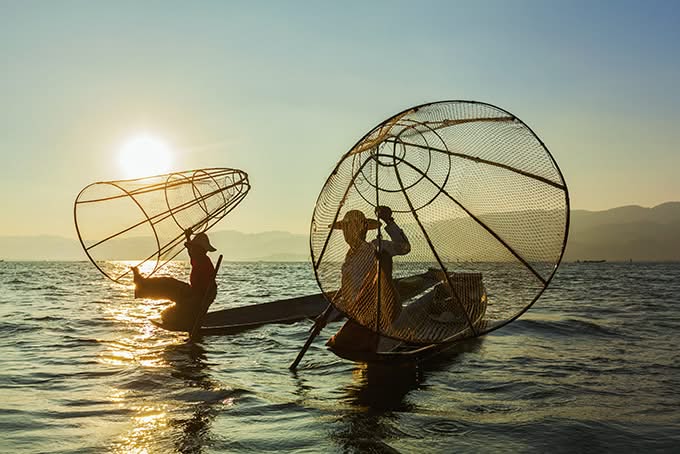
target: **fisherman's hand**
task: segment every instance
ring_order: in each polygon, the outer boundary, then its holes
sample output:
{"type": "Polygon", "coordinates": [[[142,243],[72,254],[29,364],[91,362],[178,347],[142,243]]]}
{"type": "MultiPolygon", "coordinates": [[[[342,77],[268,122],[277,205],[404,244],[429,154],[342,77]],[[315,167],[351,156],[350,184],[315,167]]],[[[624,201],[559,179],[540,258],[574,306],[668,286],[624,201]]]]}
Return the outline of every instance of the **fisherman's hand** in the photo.
{"type": "Polygon", "coordinates": [[[193,232],[192,228],[190,227],[184,230],[184,232],[185,236],[188,242],[189,241],[191,240],[191,236],[193,232]]]}
{"type": "Polygon", "coordinates": [[[393,221],[392,212],[391,208],[387,206],[377,206],[375,212],[377,216],[377,217],[387,223],[391,221],[393,221]]]}

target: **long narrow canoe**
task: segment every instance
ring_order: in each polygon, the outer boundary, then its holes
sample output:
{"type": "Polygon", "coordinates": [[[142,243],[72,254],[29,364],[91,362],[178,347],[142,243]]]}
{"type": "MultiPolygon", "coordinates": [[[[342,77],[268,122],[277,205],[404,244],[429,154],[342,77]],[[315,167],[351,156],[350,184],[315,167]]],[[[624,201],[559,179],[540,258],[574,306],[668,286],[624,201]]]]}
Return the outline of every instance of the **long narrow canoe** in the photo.
{"type": "MultiPolygon", "coordinates": [[[[277,323],[293,323],[297,321],[315,317],[322,313],[328,304],[322,293],[273,301],[269,302],[208,312],[205,316],[200,331],[201,335],[224,334],[233,334],[268,324],[277,323]]],[[[159,320],[150,320],[156,325],[162,328],[173,331],[159,320]]]]}
{"type": "Polygon", "coordinates": [[[312,319],[320,315],[329,304],[322,293],[310,295],[233,308],[210,312],[205,316],[201,330],[201,334],[207,335],[216,334],[233,334],[268,324],[287,324],[306,319],[312,319]]]}
{"type": "MultiPolygon", "coordinates": [[[[269,302],[209,312],[205,315],[200,332],[203,335],[221,335],[234,334],[268,324],[288,324],[307,319],[315,319],[327,308],[329,303],[322,293],[273,301],[269,302]]],[[[403,300],[410,298],[424,291],[438,283],[435,273],[429,271],[422,274],[396,279],[396,285],[403,300]]],[[[162,328],[167,329],[159,320],[151,320],[154,324],[162,328]]]]}

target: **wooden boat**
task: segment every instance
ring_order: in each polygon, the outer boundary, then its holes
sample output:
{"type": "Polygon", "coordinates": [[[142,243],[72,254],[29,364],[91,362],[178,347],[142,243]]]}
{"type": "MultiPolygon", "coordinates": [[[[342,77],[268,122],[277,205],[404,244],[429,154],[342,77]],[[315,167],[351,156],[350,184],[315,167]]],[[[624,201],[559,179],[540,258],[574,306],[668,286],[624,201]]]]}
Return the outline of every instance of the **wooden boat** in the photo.
{"type": "MultiPolygon", "coordinates": [[[[327,307],[328,303],[321,293],[305,296],[273,301],[265,303],[232,308],[209,312],[205,316],[200,331],[201,335],[224,334],[234,334],[267,324],[276,323],[293,323],[297,321],[318,316],[327,307]]],[[[168,330],[175,331],[166,326],[159,320],[151,319],[155,325],[168,330]]]]}
{"type": "MultiPolygon", "coordinates": [[[[223,335],[234,334],[268,324],[288,324],[307,319],[316,319],[328,306],[328,302],[322,293],[273,301],[265,303],[251,305],[208,312],[204,318],[200,331],[200,335],[223,335]]],[[[439,281],[432,270],[421,274],[397,279],[396,284],[402,300],[406,300],[436,285],[439,281]]],[[[173,331],[167,327],[159,320],[151,320],[156,326],[173,331]]]]}
{"type": "Polygon", "coordinates": [[[227,309],[209,312],[204,319],[200,331],[201,335],[234,334],[268,324],[288,324],[307,319],[313,319],[323,312],[328,304],[322,293],[310,295],[227,309]]]}
{"type": "MultiPolygon", "coordinates": [[[[339,357],[357,362],[368,363],[381,363],[394,365],[418,362],[451,348],[460,341],[475,336],[467,323],[467,319],[454,304],[451,296],[440,280],[436,287],[421,298],[404,308],[400,317],[409,322],[414,326],[424,326],[431,331],[430,337],[435,338],[445,330],[456,333],[437,342],[426,344],[414,344],[383,336],[379,336],[377,351],[366,351],[342,349],[329,345],[329,349],[339,357]]],[[[480,273],[450,273],[451,282],[462,301],[476,331],[482,331],[487,322],[484,318],[487,306],[487,297],[480,273]]]]}

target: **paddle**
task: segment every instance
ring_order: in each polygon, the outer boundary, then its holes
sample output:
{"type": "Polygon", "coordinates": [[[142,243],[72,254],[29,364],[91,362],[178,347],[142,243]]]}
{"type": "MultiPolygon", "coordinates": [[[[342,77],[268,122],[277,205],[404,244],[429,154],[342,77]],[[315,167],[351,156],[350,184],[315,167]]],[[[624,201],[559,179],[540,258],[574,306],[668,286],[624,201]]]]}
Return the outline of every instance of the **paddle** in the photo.
{"type": "Polygon", "coordinates": [[[309,336],[306,342],[294,361],[289,367],[289,370],[294,371],[310,346],[315,337],[318,335],[325,324],[328,317],[334,306],[330,303],[323,313],[316,319],[309,336]]]}
{"type": "MultiPolygon", "coordinates": [[[[195,321],[188,340],[193,341],[198,335],[200,331],[201,325],[204,318],[212,301],[208,301],[210,293],[213,289],[213,285],[217,284],[211,284],[206,290],[201,301],[201,309],[195,321]]],[[[217,261],[213,275],[212,283],[213,281],[214,283],[222,261],[224,255],[220,255],[217,261]]]]}

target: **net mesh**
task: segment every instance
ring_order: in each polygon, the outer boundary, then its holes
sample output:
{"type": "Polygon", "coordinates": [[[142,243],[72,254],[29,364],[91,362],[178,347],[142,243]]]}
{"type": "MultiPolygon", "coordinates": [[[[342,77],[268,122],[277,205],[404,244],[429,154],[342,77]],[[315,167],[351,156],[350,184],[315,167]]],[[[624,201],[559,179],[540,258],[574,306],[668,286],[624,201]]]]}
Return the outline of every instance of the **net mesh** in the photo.
{"type": "Polygon", "coordinates": [[[250,186],[247,174],[237,169],[219,168],[211,168],[179,172],[139,179],[98,182],[87,186],[77,196],[74,206],[74,220],[80,241],[88,257],[103,274],[117,282],[130,273],[129,265],[122,267],[109,262],[115,260],[127,260],[153,274],[182,251],[185,240],[184,230],[191,228],[194,233],[205,232],[236,207],[249,191],[250,186]]]}
{"type": "Polygon", "coordinates": [[[382,335],[413,343],[438,343],[483,334],[516,318],[533,304],[549,283],[562,257],[568,228],[568,190],[558,166],[544,145],[524,123],[508,112],[488,104],[465,101],[447,101],[415,107],[396,115],[377,126],[344,155],[326,182],[318,198],[312,221],[310,242],[313,264],[319,286],[336,308],[358,323],[382,335]],[[410,251],[402,255],[390,253],[388,226],[383,221],[378,229],[367,229],[365,240],[373,253],[361,255],[356,252],[367,247],[350,248],[343,223],[348,212],[358,210],[368,218],[376,218],[376,206],[390,206],[395,222],[408,240],[410,251]],[[393,290],[393,278],[419,274],[428,270],[438,276],[439,284],[405,301],[393,290]]]}

